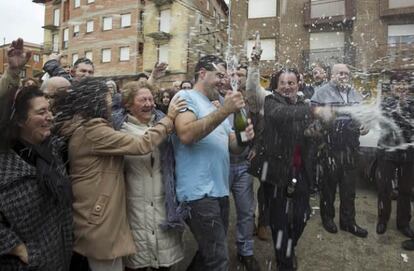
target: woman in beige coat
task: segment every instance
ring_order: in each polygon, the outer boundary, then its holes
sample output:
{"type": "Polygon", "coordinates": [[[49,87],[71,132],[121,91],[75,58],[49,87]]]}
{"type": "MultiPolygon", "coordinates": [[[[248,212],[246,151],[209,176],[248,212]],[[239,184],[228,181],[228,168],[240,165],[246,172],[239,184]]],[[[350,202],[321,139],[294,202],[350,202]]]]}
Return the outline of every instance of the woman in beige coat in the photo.
{"type": "MultiPolygon", "coordinates": [[[[154,270],[169,270],[171,266],[180,261],[184,258],[182,238],[182,231],[176,228],[165,228],[161,226],[167,222],[166,197],[166,178],[171,178],[174,183],[173,163],[173,155],[168,155],[168,139],[167,139],[150,153],[140,156],[125,155],[125,168],[127,192],[127,214],[137,249],[136,253],[125,258],[124,262],[127,271],[147,270],[148,266],[154,270]]],[[[156,111],[153,97],[150,86],[145,83],[131,82],[126,85],[122,92],[122,102],[129,113],[122,125],[121,131],[137,136],[142,136],[161,119],[164,114],[160,111],[156,111]]]]}
{"type": "Polygon", "coordinates": [[[136,252],[136,248],[127,219],[124,176],[124,155],[140,155],[152,152],[166,137],[172,131],[174,118],[186,104],[180,100],[176,100],[169,108],[168,115],[161,120],[144,134],[138,135],[132,135],[116,131],[112,127],[110,120],[111,95],[102,79],[96,78],[87,78],[74,85],[73,90],[68,94],[71,101],[69,109],[74,116],[70,122],[66,122],[62,129],[62,134],[69,137],[68,154],[74,199],[73,200],[74,224],[74,251],[88,258],[89,265],[92,271],[108,270],[123,271],[122,257],[136,252]]]}

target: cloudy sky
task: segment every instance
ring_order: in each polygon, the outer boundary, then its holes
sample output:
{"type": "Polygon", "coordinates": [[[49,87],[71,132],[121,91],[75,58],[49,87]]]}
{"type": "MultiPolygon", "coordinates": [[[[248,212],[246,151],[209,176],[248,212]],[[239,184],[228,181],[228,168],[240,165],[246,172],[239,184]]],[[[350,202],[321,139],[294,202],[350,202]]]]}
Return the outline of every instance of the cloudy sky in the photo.
{"type": "Polygon", "coordinates": [[[43,43],[43,30],[42,28],[44,20],[44,7],[40,4],[36,4],[29,0],[0,0],[0,9],[1,13],[0,18],[0,42],[1,46],[5,37],[7,44],[18,37],[22,37],[26,41],[36,43],[43,43]]]}

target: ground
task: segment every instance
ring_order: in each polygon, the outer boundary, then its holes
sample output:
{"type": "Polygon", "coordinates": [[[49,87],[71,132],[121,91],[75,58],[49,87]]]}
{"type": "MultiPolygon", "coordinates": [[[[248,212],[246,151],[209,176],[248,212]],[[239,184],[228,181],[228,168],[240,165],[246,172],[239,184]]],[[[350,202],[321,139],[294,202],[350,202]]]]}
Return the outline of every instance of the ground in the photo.
{"type": "MultiPolygon", "coordinates": [[[[401,249],[401,242],[407,238],[402,235],[396,230],[395,219],[395,202],[393,202],[393,210],[387,232],[383,235],[377,235],[375,231],[377,215],[375,187],[371,186],[358,188],[356,201],[357,223],[369,231],[368,238],[358,238],[346,232],[340,231],[336,234],[331,234],[323,230],[319,215],[319,209],[315,208],[315,213],[308,223],[297,247],[298,263],[300,271],[378,271],[414,270],[414,252],[407,252],[401,249]],[[404,262],[402,254],[406,254],[409,262],[404,262]]],[[[261,241],[255,237],[255,255],[261,266],[262,271],[276,270],[272,241],[261,241]]],[[[230,271],[240,271],[244,270],[236,258],[235,233],[236,216],[234,206],[232,202],[228,236],[230,261],[230,271]]],[[[186,258],[172,270],[176,271],[185,270],[196,250],[197,246],[190,232],[186,231],[185,235],[186,253],[186,258]]],[[[311,207],[319,207],[318,199],[314,197],[311,201],[311,207]]],[[[338,216],[335,220],[339,228],[338,216]]],[[[338,212],[338,204],[335,208],[338,212]]]]}

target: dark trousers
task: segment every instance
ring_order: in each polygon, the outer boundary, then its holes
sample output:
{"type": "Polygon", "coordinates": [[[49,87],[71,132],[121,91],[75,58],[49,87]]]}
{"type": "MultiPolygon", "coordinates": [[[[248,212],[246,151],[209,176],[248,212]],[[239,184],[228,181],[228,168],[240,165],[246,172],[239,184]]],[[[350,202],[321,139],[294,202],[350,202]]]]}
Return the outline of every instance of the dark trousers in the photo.
{"type": "Polygon", "coordinates": [[[227,240],[227,233],[229,217],[229,201],[228,197],[214,198],[210,197],[206,197],[202,199],[188,202],[190,208],[190,216],[186,221],[198,244],[198,250],[192,260],[187,270],[196,271],[227,271],[229,267],[227,240]]]}
{"type": "Polygon", "coordinates": [[[320,212],[322,220],[329,219],[334,219],[335,215],[335,209],[334,205],[337,185],[339,185],[340,207],[340,224],[345,226],[347,225],[355,225],[355,192],[356,170],[354,169],[344,167],[340,164],[328,163],[330,166],[324,166],[321,178],[320,207],[320,212]]]}
{"type": "Polygon", "coordinates": [[[270,224],[275,251],[277,263],[279,270],[293,270],[293,258],[295,255],[295,248],[299,239],[303,232],[310,214],[309,195],[309,186],[306,180],[300,177],[299,177],[291,203],[293,203],[291,224],[289,218],[286,212],[286,207],[288,200],[286,196],[286,186],[278,186],[268,183],[263,183],[265,197],[269,204],[269,212],[270,224]]]}
{"type": "Polygon", "coordinates": [[[265,198],[264,183],[260,181],[260,185],[257,191],[258,211],[258,226],[269,226],[269,210],[268,204],[265,198]]]}
{"type": "Polygon", "coordinates": [[[394,185],[399,187],[399,194],[397,200],[397,218],[396,220],[398,228],[403,228],[408,226],[411,219],[411,209],[410,198],[414,180],[414,166],[413,162],[396,162],[380,159],[378,162],[377,172],[376,177],[378,193],[378,223],[387,223],[390,217],[391,211],[391,196],[394,185]]]}

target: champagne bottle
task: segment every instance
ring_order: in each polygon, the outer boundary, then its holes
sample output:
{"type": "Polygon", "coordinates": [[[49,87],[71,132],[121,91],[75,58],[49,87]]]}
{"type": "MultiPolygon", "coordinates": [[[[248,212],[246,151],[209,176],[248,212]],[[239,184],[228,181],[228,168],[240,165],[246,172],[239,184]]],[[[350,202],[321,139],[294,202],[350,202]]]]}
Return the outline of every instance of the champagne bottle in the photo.
{"type": "Polygon", "coordinates": [[[246,111],[242,108],[239,112],[234,113],[234,128],[237,140],[238,145],[241,146],[246,146],[249,144],[249,140],[246,135],[245,130],[247,128],[248,124],[246,111]]]}

